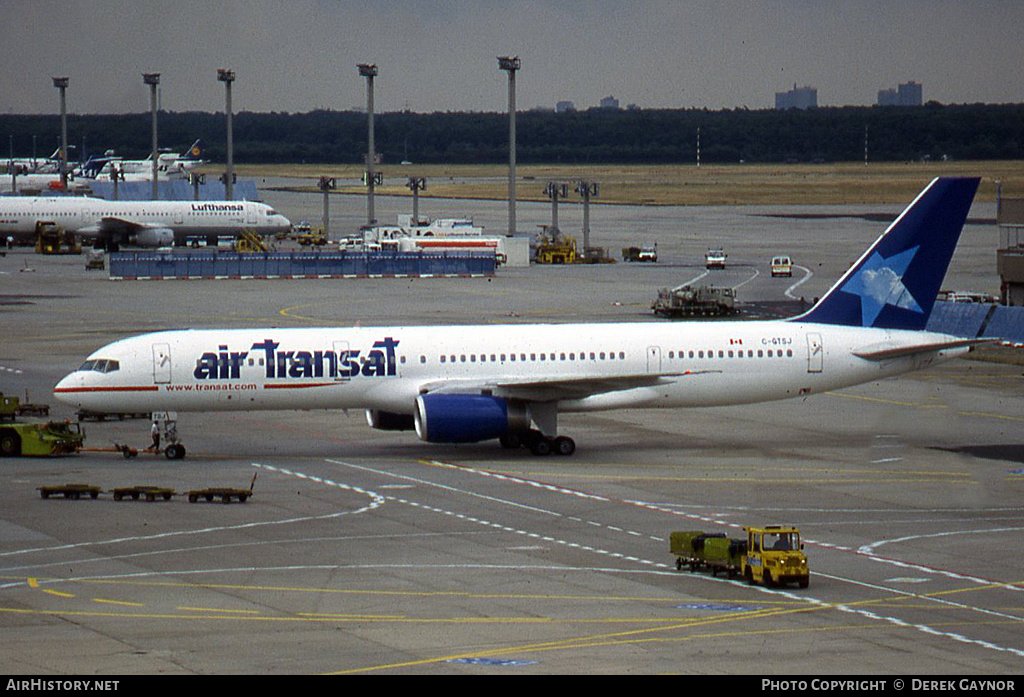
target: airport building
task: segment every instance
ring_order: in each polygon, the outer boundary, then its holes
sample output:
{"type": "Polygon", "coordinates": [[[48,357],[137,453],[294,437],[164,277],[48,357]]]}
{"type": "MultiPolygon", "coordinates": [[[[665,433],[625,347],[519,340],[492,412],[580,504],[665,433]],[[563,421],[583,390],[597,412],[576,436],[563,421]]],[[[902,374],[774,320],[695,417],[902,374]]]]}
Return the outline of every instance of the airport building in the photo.
{"type": "Polygon", "coordinates": [[[798,88],[795,83],[793,89],[785,92],[779,92],[775,93],[775,107],[778,110],[795,109],[810,109],[817,108],[817,88],[806,86],[798,88]]]}

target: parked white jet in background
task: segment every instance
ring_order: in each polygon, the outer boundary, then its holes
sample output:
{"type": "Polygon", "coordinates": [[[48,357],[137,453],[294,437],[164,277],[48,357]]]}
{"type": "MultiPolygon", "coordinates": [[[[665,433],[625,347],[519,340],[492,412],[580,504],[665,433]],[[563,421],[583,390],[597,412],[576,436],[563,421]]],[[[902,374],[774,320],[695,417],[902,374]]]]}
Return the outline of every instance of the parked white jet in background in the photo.
{"type": "MultiPolygon", "coordinates": [[[[6,161],[8,173],[28,174],[39,173],[59,173],[60,169],[61,153],[61,149],[58,147],[49,158],[10,158],[6,161]]],[[[69,145],[69,150],[73,147],[69,145]]]]}
{"type": "MultiPolygon", "coordinates": [[[[152,156],[142,160],[126,160],[114,155],[112,151],[108,151],[103,157],[93,158],[79,169],[77,175],[83,179],[90,179],[100,181],[112,181],[115,170],[122,181],[151,181],[153,175],[152,156]]],[[[187,150],[180,154],[171,152],[159,152],[157,160],[157,176],[159,180],[180,179],[186,178],[191,170],[203,163],[202,156],[202,145],[200,140],[196,140],[187,150]]]]}
{"type": "Polygon", "coordinates": [[[111,201],[95,198],[62,196],[58,197],[0,197],[0,237],[12,236],[17,239],[34,236],[37,222],[50,222],[108,249],[115,249],[122,244],[156,247],[185,243],[188,237],[235,236],[243,230],[253,230],[262,236],[288,231],[292,225],[289,220],[264,203],[249,201],[111,201]]]}
{"type": "Polygon", "coordinates": [[[92,412],[193,411],[284,409],[365,409],[371,427],[393,430],[415,430],[422,441],[446,443],[499,439],[506,448],[524,444],[537,454],[572,454],[574,440],[557,432],[557,413],[629,408],[686,407],[752,403],[813,394],[908,372],[967,352],[975,340],[923,331],[976,191],[978,179],[942,178],[934,180],[811,310],[790,320],[702,322],[278,329],[227,329],[166,331],[123,339],[99,349],[53,388],[58,400],[92,412]]]}

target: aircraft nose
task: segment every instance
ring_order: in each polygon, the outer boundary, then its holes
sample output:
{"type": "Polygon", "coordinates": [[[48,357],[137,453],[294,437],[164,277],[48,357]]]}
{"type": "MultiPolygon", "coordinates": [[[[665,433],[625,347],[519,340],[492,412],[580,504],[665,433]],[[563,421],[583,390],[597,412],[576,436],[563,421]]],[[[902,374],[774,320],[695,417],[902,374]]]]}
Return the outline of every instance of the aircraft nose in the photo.
{"type": "Polygon", "coordinates": [[[53,396],[59,401],[66,404],[74,406],[79,406],[76,396],[80,392],[77,388],[81,387],[82,379],[75,373],[70,373],[60,380],[53,389],[53,396]]]}

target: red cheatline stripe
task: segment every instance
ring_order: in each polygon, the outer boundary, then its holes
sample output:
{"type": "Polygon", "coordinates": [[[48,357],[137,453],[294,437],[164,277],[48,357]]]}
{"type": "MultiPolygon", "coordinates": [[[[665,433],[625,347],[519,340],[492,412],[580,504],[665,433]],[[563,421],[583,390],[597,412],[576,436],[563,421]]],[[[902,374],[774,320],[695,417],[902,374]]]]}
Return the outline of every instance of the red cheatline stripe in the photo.
{"type": "Polygon", "coordinates": [[[291,384],[267,384],[263,385],[264,389],[281,389],[304,388],[315,387],[330,386],[340,384],[333,382],[327,382],[323,383],[313,383],[291,384]]]}
{"type": "Polygon", "coordinates": [[[55,393],[69,393],[92,392],[123,392],[158,391],[159,387],[155,385],[153,386],[133,386],[111,387],[86,387],[56,388],[52,391],[55,393]]]}

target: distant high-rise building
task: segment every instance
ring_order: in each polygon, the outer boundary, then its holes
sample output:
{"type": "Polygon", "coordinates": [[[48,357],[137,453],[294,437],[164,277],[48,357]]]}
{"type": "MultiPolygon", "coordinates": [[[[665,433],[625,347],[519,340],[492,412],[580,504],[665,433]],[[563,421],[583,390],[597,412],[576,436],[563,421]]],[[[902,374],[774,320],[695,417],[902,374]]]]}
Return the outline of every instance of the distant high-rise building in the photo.
{"type": "Polygon", "coordinates": [[[575,106],[573,101],[567,100],[557,102],[555,107],[556,113],[566,113],[570,112],[575,111],[575,106]]]}
{"type": "Polygon", "coordinates": [[[877,101],[877,105],[882,106],[895,106],[897,103],[897,91],[894,89],[886,89],[878,91],[877,101]]]}
{"type": "Polygon", "coordinates": [[[792,109],[810,109],[817,108],[817,89],[812,87],[806,86],[798,88],[795,83],[793,89],[786,92],[775,93],[775,108],[779,110],[792,109]]]}
{"type": "Polygon", "coordinates": [[[912,81],[898,85],[898,94],[897,101],[900,106],[921,106],[923,103],[923,93],[922,84],[912,81]]]}
{"type": "Polygon", "coordinates": [[[608,109],[617,110],[620,108],[619,104],[619,100],[611,96],[600,99],[600,109],[608,109]]]}
{"type": "Polygon", "coordinates": [[[877,103],[880,106],[921,106],[923,103],[923,96],[922,85],[914,81],[899,84],[898,89],[887,89],[879,91],[877,103]]]}

